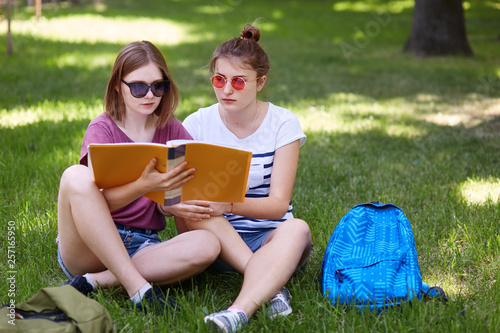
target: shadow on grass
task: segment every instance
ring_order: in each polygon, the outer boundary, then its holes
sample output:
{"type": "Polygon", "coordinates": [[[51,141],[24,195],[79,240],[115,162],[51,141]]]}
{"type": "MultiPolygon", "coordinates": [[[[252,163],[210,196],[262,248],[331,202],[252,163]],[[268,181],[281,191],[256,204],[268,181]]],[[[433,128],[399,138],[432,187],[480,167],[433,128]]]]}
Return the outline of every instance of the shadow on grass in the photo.
{"type": "MultiPolygon", "coordinates": [[[[477,181],[500,178],[500,155],[497,135],[485,136],[483,128],[446,127],[415,121],[413,125],[426,128],[427,134],[414,138],[391,136],[382,129],[353,134],[345,133],[308,133],[308,139],[301,151],[293,198],[295,215],[310,222],[316,253],[313,260],[320,264],[326,245],[336,225],[347,211],[357,204],[378,200],[387,203],[393,203],[402,208],[412,224],[423,272],[451,283],[448,278],[465,290],[476,290],[481,283],[486,283],[495,276],[496,272],[490,265],[500,253],[500,243],[496,240],[500,232],[500,226],[495,222],[500,211],[500,204],[495,201],[477,205],[469,205],[462,192],[462,185],[470,179],[477,181]],[[491,274],[483,274],[485,267],[491,267],[491,274]]],[[[497,134],[499,117],[494,119],[495,128],[489,130],[497,134]]]]}
{"type": "MultiPolygon", "coordinates": [[[[166,19],[189,26],[190,34],[203,37],[199,43],[186,42],[169,46],[160,45],[179,84],[183,98],[188,98],[198,94],[212,94],[208,80],[209,74],[205,67],[215,47],[229,38],[237,36],[243,25],[261,17],[262,44],[270,56],[272,68],[264,96],[278,103],[295,103],[303,100],[322,101],[336,94],[355,94],[378,100],[401,98],[416,101],[421,94],[435,96],[435,103],[451,101],[459,104],[471,94],[499,97],[500,78],[495,74],[496,64],[475,59],[455,58],[436,58],[423,61],[400,53],[411,26],[411,10],[407,9],[397,13],[382,12],[376,15],[387,14],[387,24],[379,23],[379,29],[371,33],[364,30],[378,22],[373,11],[360,12],[352,10],[334,11],[331,3],[322,1],[277,3],[265,1],[253,2],[218,0],[209,3],[198,1],[189,5],[175,1],[164,2],[151,0],[144,2],[103,0],[104,10],[98,10],[94,7],[57,7],[43,11],[48,19],[76,15],[94,14],[107,18],[151,18],[166,19]],[[357,50],[348,57],[342,44],[349,44],[357,50]]],[[[90,98],[102,98],[114,58],[124,44],[100,42],[94,43],[73,43],[37,39],[26,35],[14,36],[14,43],[17,53],[12,57],[0,56],[2,78],[0,85],[0,105],[8,110],[19,105],[35,105],[44,99],[63,101],[71,99],[86,101],[90,98]]],[[[384,7],[384,0],[370,5],[384,7]]],[[[0,44],[5,44],[5,35],[0,35],[0,44]]],[[[195,110],[183,110],[183,116],[195,110]]]]}
{"type": "MultiPolygon", "coordinates": [[[[333,311],[341,311],[340,317],[351,315],[348,309],[333,309],[312,282],[318,277],[320,264],[328,238],[342,216],[355,204],[376,199],[397,204],[404,210],[412,224],[420,257],[420,265],[426,282],[429,275],[447,281],[451,276],[465,290],[471,290],[486,283],[491,276],[477,273],[489,266],[489,260],[500,253],[500,244],[492,242],[500,233],[500,225],[484,222],[495,220],[500,212],[498,206],[467,207],[462,200],[458,185],[470,177],[481,178],[498,177],[500,156],[497,137],[478,137],[473,129],[433,125],[425,122],[415,122],[415,126],[425,127],[427,134],[414,138],[390,136],[382,129],[353,134],[345,133],[308,133],[308,141],[302,149],[294,196],[296,216],[304,219],[310,223],[316,250],[304,270],[292,278],[291,286],[301,285],[293,294],[315,302],[314,308],[328,315],[333,311]],[[450,247],[446,245],[452,233],[458,233],[459,246],[450,247]],[[463,233],[463,225],[474,231],[474,237],[463,233]],[[451,269],[452,260],[456,261],[451,269]]],[[[54,259],[49,266],[50,274],[41,281],[36,278],[36,264],[40,255],[55,257],[56,246],[52,243],[57,223],[54,217],[44,216],[39,223],[49,223],[48,228],[35,225],[37,213],[47,211],[47,207],[54,207],[60,174],[69,165],[77,162],[81,141],[88,119],[74,121],[45,121],[9,129],[2,129],[0,144],[6,149],[1,152],[20,152],[22,154],[2,156],[1,160],[12,168],[2,171],[2,188],[12,188],[2,194],[5,201],[21,200],[16,207],[1,207],[2,216],[7,219],[18,220],[21,211],[23,228],[17,238],[22,249],[33,248],[33,251],[22,251],[19,260],[20,283],[29,285],[33,293],[40,287],[59,283],[63,278],[54,259]],[[28,210],[22,207],[27,197],[33,206],[28,210]]],[[[241,276],[220,276],[205,272],[172,292],[180,294],[182,304],[188,307],[195,304],[194,310],[185,310],[179,315],[188,319],[227,307],[235,297],[241,281],[241,276]]],[[[104,303],[116,317],[117,324],[122,328],[129,324],[120,306],[128,304],[126,297],[110,296],[111,291],[103,291],[104,303]]],[[[298,316],[309,311],[301,298],[294,301],[294,310],[298,316]]],[[[352,314],[351,322],[369,320],[365,317],[352,314]]],[[[299,325],[300,321],[290,319],[285,325],[299,325]]],[[[168,233],[174,235],[176,230],[172,229],[168,233]]],[[[496,274],[493,267],[490,274],[496,274]]],[[[460,304],[470,298],[465,297],[460,304]]]]}
{"type": "Polygon", "coordinates": [[[14,219],[20,211],[25,209],[26,202],[30,203],[30,210],[36,213],[37,210],[44,211],[57,202],[57,193],[62,172],[69,166],[78,163],[81,144],[85,130],[90,120],[83,120],[73,121],[63,120],[58,122],[44,121],[17,127],[11,129],[5,128],[1,129],[0,142],[2,149],[0,153],[0,168],[2,175],[0,183],[2,201],[9,204],[0,206],[1,215],[6,219],[14,219]]]}
{"type": "MultiPolygon", "coordinates": [[[[326,242],[343,215],[354,205],[376,199],[397,204],[405,211],[413,226],[424,276],[432,275],[469,290],[480,290],[496,272],[500,245],[495,239],[500,233],[498,221],[499,205],[467,206],[460,192],[460,185],[469,178],[482,179],[500,176],[500,153],[497,136],[480,134],[498,132],[499,117],[487,122],[472,128],[438,126],[424,121],[411,120],[412,126],[425,129],[426,134],[415,137],[389,136],[383,127],[354,134],[309,132],[307,144],[302,148],[294,194],[295,214],[310,224],[315,244],[315,252],[303,275],[295,278],[309,289],[316,277],[326,242]]],[[[196,5],[174,2],[137,2],[128,0],[121,8],[105,1],[109,9],[98,15],[136,17],[167,17],[177,22],[189,23],[193,28],[192,34],[213,34],[206,41],[168,46],[160,45],[179,84],[183,98],[192,99],[204,94],[213,95],[204,69],[213,49],[221,42],[238,34],[243,24],[264,15],[262,43],[269,53],[273,67],[266,93],[268,98],[277,104],[308,101],[321,103],[331,95],[342,93],[360,95],[377,100],[400,98],[416,101],[419,94],[437,95],[437,102],[452,100],[459,105],[471,94],[499,96],[495,87],[497,75],[492,76],[492,89],[483,92],[477,84],[483,76],[494,72],[495,65],[475,59],[434,59],[424,62],[398,53],[406,37],[405,26],[409,25],[409,10],[393,16],[389,26],[348,63],[339,47],[341,41],[352,42],[354,26],[363,27],[370,18],[369,13],[344,12],[332,13],[330,4],[323,1],[274,3],[270,2],[214,1],[221,4],[221,11],[211,13],[200,0],[196,5]]],[[[114,57],[124,45],[116,43],[74,43],[42,40],[22,35],[22,42],[15,56],[0,55],[0,104],[2,109],[31,108],[48,99],[64,103],[90,103],[102,98],[114,57]]],[[[23,211],[23,228],[28,229],[37,213],[49,211],[54,214],[60,176],[66,167],[78,162],[81,140],[90,119],[45,121],[12,128],[0,128],[0,155],[2,199],[1,215],[6,219],[17,219],[23,211]]],[[[24,248],[37,247],[35,253],[55,258],[55,246],[43,244],[55,231],[57,221],[49,215],[50,231],[33,228],[26,239],[19,233],[24,248]]],[[[203,304],[213,302],[206,311],[225,305],[234,294],[235,279],[218,285],[211,277],[200,277],[195,280],[203,284],[207,279],[222,296],[218,298],[206,289],[203,304]]],[[[50,283],[35,278],[38,257],[19,258],[19,270],[28,272],[32,291],[50,283]]],[[[90,12],[73,8],[55,13],[53,17],[90,12]]],[[[389,116],[375,115],[373,120],[384,124],[390,123],[389,116]]],[[[187,301],[199,302],[195,293],[186,295],[187,301]]],[[[122,312],[118,312],[123,328],[128,324],[122,312]]],[[[181,118],[193,110],[181,110],[181,118]]],[[[5,35],[0,35],[0,43],[5,46],[5,35]]]]}

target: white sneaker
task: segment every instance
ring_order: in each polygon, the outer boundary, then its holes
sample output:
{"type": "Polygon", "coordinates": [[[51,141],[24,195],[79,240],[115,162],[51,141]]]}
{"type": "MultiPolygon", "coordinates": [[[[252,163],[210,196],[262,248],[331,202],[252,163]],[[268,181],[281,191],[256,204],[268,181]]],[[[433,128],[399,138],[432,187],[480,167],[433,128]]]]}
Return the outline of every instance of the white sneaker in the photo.
{"type": "Polygon", "coordinates": [[[215,313],[209,315],[204,318],[204,322],[208,325],[210,329],[214,329],[220,332],[229,333],[235,332],[241,328],[244,324],[248,323],[248,319],[246,315],[243,311],[233,310],[226,310],[215,313]]]}
{"type": "Polygon", "coordinates": [[[291,297],[289,290],[284,286],[280,291],[271,298],[266,304],[266,308],[268,313],[271,318],[275,318],[278,316],[286,316],[292,313],[292,308],[289,302],[289,300],[291,297]]]}

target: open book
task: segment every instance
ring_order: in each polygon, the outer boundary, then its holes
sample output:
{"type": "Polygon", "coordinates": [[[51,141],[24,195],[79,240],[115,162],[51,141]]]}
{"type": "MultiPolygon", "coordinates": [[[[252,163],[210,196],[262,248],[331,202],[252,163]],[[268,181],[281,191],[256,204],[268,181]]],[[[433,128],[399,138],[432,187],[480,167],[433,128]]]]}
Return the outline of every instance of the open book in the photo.
{"type": "Polygon", "coordinates": [[[252,153],[247,151],[194,141],[180,140],[168,141],[167,145],[151,143],[132,143],[92,144],[88,145],[89,161],[92,165],[95,181],[98,187],[102,189],[123,185],[138,180],[146,166],[153,158],[157,158],[156,169],[160,172],[167,172],[183,161],[188,161],[186,168],[195,168],[194,178],[188,181],[182,188],[165,192],[149,192],[145,196],[162,205],[170,205],[189,200],[204,200],[220,202],[243,202],[247,187],[248,175],[252,153]]]}

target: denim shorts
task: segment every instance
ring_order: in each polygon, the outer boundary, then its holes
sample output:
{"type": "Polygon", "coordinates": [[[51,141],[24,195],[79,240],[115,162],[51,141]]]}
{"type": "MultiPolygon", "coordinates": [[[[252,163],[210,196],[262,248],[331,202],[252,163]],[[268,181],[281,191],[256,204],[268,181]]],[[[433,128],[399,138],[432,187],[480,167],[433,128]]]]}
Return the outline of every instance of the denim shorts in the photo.
{"type": "MultiPolygon", "coordinates": [[[[125,226],[115,223],[123,243],[128,253],[131,258],[140,250],[144,248],[149,245],[155,244],[161,242],[158,235],[157,231],[145,229],[135,228],[125,226]]],[[[72,274],[68,271],[63,262],[58,248],[57,258],[61,268],[63,271],[70,279],[73,278],[72,274]]],[[[58,238],[56,240],[58,243],[58,238]]]]}
{"type": "Polygon", "coordinates": [[[140,250],[149,245],[155,244],[161,242],[158,235],[157,231],[145,229],[133,228],[128,227],[114,223],[117,227],[120,236],[124,245],[128,253],[131,258],[140,250]]]}
{"type": "MultiPolygon", "coordinates": [[[[263,246],[268,236],[276,229],[272,229],[268,229],[264,231],[260,232],[244,233],[238,233],[243,240],[254,253],[263,246]]],[[[228,271],[235,272],[236,270],[218,259],[209,267],[217,271],[228,271]]],[[[300,269],[305,265],[308,260],[313,249],[313,245],[311,243],[311,249],[305,261],[298,267],[297,267],[296,271],[300,269]]]]}

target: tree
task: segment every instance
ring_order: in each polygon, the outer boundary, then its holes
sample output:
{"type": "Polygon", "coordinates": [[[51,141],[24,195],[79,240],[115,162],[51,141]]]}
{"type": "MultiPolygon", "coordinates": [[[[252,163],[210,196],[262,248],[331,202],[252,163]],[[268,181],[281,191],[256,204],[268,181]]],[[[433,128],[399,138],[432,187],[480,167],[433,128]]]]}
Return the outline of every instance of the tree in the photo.
{"type": "Polygon", "coordinates": [[[462,0],[415,0],[415,4],[413,16],[413,24],[409,38],[403,50],[405,52],[412,52],[415,56],[422,57],[444,55],[456,55],[461,54],[467,56],[472,56],[473,52],[469,45],[466,34],[464,14],[464,10],[462,4],[462,0]]]}
{"type": "Polygon", "coordinates": [[[12,54],[12,45],[11,26],[11,4],[12,0],[7,0],[7,22],[8,26],[7,35],[7,54],[10,55],[12,54]]]}
{"type": "Polygon", "coordinates": [[[34,6],[35,8],[35,15],[37,22],[40,18],[42,13],[42,0],[35,0],[34,6]]]}

